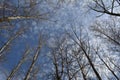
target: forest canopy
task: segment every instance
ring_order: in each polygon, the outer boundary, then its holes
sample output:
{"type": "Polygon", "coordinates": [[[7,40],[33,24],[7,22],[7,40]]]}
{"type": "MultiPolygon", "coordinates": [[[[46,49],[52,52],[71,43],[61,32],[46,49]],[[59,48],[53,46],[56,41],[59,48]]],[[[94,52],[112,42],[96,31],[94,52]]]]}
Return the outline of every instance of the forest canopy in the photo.
{"type": "Polygon", "coordinates": [[[1,0],[0,3],[0,80],[120,80],[120,23],[120,11],[119,13],[120,5],[120,1],[118,0],[78,0],[1,0]]]}

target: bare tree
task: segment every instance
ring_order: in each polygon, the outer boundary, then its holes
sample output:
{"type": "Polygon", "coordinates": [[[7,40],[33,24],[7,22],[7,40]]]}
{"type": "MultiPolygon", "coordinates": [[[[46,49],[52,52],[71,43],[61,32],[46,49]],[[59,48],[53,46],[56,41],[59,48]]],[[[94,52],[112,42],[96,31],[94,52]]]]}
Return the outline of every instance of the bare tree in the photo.
{"type": "MultiPolygon", "coordinates": [[[[85,62],[87,61],[83,58],[85,58],[83,54],[82,55],[82,50],[78,49],[79,50],[74,50],[73,52],[74,58],[75,58],[78,65],[80,69],[82,76],[84,80],[87,80],[87,75],[89,70],[88,70],[85,68],[89,66],[89,64],[85,62]]],[[[76,45],[76,47],[77,47],[77,46],[76,45]]]]}
{"type": "Polygon", "coordinates": [[[102,80],[102,79],[98,71],[96,70],[95,66],[90,56],[90,54],[93,54],[91,53],[91,47],[89,42],[89,37],[88,36],[86,40],[82,38],[84,36],[82,35],[82,29],[80,29],[80,35],[78,35],[78,33],[74,29],[72,29],[73,35],[72,36],[70,35],[71,38],[72,38],[72,40],[78,45],[80,49],[83,51],[83,53],[88,61],[89,65],[91,66],[92,69],[92,68],[94,73],[94,72],[97,78],[97,79],[102,80]],[[76,37],[74,38],[74,37],[76,37]],[[87,42],[86,41],[87,40],[87,42]],[[88,43],[86,44],[86,43],[88,43]]]}
{"type": "MultiPolygon", "coordinates": [[[[27,28],[32,26],[29,24],[23,25],[23,23],[29,21],[29,22],[33,21],[37,21],[39,22],[41,20],[48,20],[49,17],[51,12],[56,9],[53,9],[55,8],[53,6],[49,6],[51,5],[48,0],[16,0],[14,4],[12,0],[2,0],[4,1],[0,1],[0,38],[4,38],[7,34],[8,36],[4,41],[4,45],[1,39],[0,40],[0,59],[5,55],[9,48],[10,48],[16,44],[12,44],[19,36],[25,32],[25,30],[30,30],[27,28]],[[45,11],[43,8],[44,5],[45,11]],[[19,29],[18,27],[17,25],[19,25],[19,29]],[[49,7],[53,7],[54,8],[51,8],[49,7]],[[46,4],[47,6],[47,7],[45,6],[46,4]],[[7,31],[9,32],[6,32],[7,31]],[[3,32],[5,33],[2,33],[3,32]],[[10,33],[12,34],[9,34],[10,33]]],[[[31,55],[32,59],[32,60],[29,68],[27,72],[25,70],[24,76],[25,76],[24,80],[27,80],[35,78],[38,73],[40,67],[37,64],[37,68],[36,65],[37,61],[42,47],[44,43],[42,40],[43,39],[40,39],[38,45],[37,49],[33,57],[31,55]]],[[[19,71],[21,67],[25,61],[26,58],[30,58],[27,55],[29,51],[29,50],[24,53],[23,54],[22,52],[23,56],[16,66],[12,69],[9,75],[8,77],[7,75],[7,80],[13,80],[11,79],[16,78],[16,74],[20,73],[21,74],[19,71]]],[[[25,43],[24,45],[26,45],[25,43]]]]}
{"type": "MultiPolygon", "coordinates": [[[[112,16],[116,16],[111,18],[109,16],[109,21],[108,19],[103,21],[99,21],[95,22],[92,26],[92,31],[94,31],[95,36],[100,38],[102,40],[101,44],[102,42],[106,44],[103,45],[107,45],[107,47],[106,51],[108,51],[108,53],[104,53],[107,55],[109,52],[110,56],[109,56],[107,56],[108,60],[110,64],[109,65],[104,61],[103,57],[101,57],[97,52],[97,54],[99,58],[104,64],[107,68],[117,80],[119,80],[120,79],[118,75],[115,73],[119,73],[119,63],[116,62],[116,60],[113,61],[115,62],[114,64],[112,60],[111,62],[111,59],[114,59],[114,58],[109,59],[111,58],[109,57],[113,55],[117,55],[116,58],[118,57],[119,59],[119,55],[116,54],[117,53],[119,54],[120,53],[119,48],[120,50],[120,35],[119,37],[120,33],[119,20],[120,19],[116,18],[120,16],[119,7],[120,9],[120,1],[118,0],[108,0],[110,1],[104,0],[93,0],[93,4],[92,2],[93,5],[89,5],[90,8],[95,11],[103,14],[107,14],[112,16]],[[115,69],[116,68],[117,70],[111,68],[111,67],[113,64],[115,69]],[[113,54],[114,52],[115,54],[113,54]]],[[[104,52],[100,52],[101,54],[104,52]]],[[[109,77],[108,75],[107,77],[109,77]]]]}
{"type": "Polygon", "coordinates": [[[95,51],[99,58],[104,64],[108,69],[115,77],[117,80],[119,80],[119,78],[115,73],[115,71],[110,68],[110,67],[99,54],[98,51],[95,50],[95,51]]]}
{"type": "Polygon", "coordinates": [[[93,30],[96,34],[96,36],[101,38],[107,41],[108,43],[112,45],[111,48],[113,51],[119,52],[120,44],[119,39],[120,41],[120,35],[119,37],[120,33],[119,34],[120,30],[120,29],[118,25],[117,24],[119,23],[113,20],[114,21],[106,21],[106,19],[103,23],[103,20],[101,23],[97,22],[93,25],[91,26],[91,30],[93,30]]]}
{"type": "Polygon", "coordinates": [[[7,78],[7,80],[12,80],[12,78],[19,69],[25,60],[27,55],[30,53],[30,49],[27,49],[23,55],[22,59],[20,59],[20,60],[16,66],[15,69],[14,67],[10,74],[7,78]]]}
{"type": "Polygon", "coordinates": [[[20,1],[22,0],[17,0],[16,3],[17,4],[13,4],[9,1],[5,0],[1,2],[0,10],[2,13],[0,15],[3,17],[0,18],[0,22],[9,22],[14,20],[18,20],[31,19],[37,19],[35,18],[40,19],[46,19],[44,18],[43,17],[43,16],[49,14],[47,13],[40,13],[37,9],[33,9],[39,6],[44,1],[40,0],[33,0],[35,1],[31,0],[27,0],[23,1],[24,0],[20,1]],[[22,3],[24,4],[21,4],[22,3]]]}
{"type": "MultiPolygon", "coordinates": [[[[116,23],[113,19],[113,21],[106,21],[99,23],[101,22],[96,22],[92,27],[92,32],[93,30],[96,34],[95,33],[96,37],[100,37],[101,38],[103,43],[108,42],[106,43],[107,45],[109,50],[109,54],[112,52],[113,53],[113,52],[116,53],[115,52],[119,53],[120,51],[119,52],[120,46],[120,44],[119,39],[120,41],[119,34],[119,26],[117,25],[117,21],[116,23]]],[[[119,76],[116,76],[118,75],[114,73],[118,72],[111,69],[111,67],[112,65],[108,65],[104,60],[98,53],[97,51],[96,53],[101,61],[102,61],[107,68],[114,76],[117,80],[119,80],[119,76]]],[[[111,62],[111,59],[110,61],[109,57],[108,55],[109,62],[111,63],[116,67],[119,69],[119,63],[118,65],[111,62]]],[[[118,54],[114,54],[114,55],[116,55],[118,54]]],[[[101,53],[103,53],[102,51],[101,53]]],[[[113,54],[111,54],[112,56],[113,54]]],[[[116,56],[118,57],[120,56],[116,56]]]]}
{"type": "Polygon", "coordinates": [[[50,58],[52,59],[53,66],[54,68],[52,69],[54,69],[51,73],[52,76],[53,74],[53,79],[58,80],[65,80],[63,79],[73,80],[77,79],[79,76],[80,70],[77,66],[75,57],[73,55],[73,51],[72,53],[74,43],[73,45],[73,43],[69,43],[69,39],[65,33],[63,37],[63,35],[60,37],[55,38],[55,43],[56,47],[52,48],[54,47],[49,48],[51,49],[51,54],[50,58]]]}
{"type": "Polygon", "coordinates": [[[106,14],[114,16],[118,16],[119,18],[120,14],[119,10],[120,6],[120,1],[118,0],[108,0],[110,1],[106,0],[93,0],[93,4],[92,2],[93,5],[89,5],[89,7],[93,10],[97,12],[99,12],[103,14],[105,13],[106,14]]]}
{"type": "Polygon", "coordinates": [[[43,41],[42,36],[40,36],[38,46],[32,60],[30,67],[29,67],[24,79],[25,80],[29,80],[31,77],[32,72],[35,66],[36,61],[37,61],[40,54],[40,51],[42,47],[44,42],[43,41]]]}
{"type": "Polygon", "coordinates": [[[8,47],[9,47],[12,42],[13,41],[20,35],[25,31],[25,28],[22,28],[20,29],[13,35],[7,40],[8,41],[4,43],[4,44],[0,49],[0,58],[3,54],[4,56],[4,51],[6,51],[8,47]]]}

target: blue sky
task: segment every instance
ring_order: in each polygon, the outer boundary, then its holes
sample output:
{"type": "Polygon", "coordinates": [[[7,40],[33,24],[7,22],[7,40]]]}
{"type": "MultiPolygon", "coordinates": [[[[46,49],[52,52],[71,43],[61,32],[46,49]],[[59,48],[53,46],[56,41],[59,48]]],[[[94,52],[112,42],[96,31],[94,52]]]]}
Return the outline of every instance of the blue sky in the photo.
{"type": "MultiPolygon", "coordinates": [[[[33,21],[28,21],[28,24],[26,21],[19,23],[13,26],[17,27],[14,29],[16,29],[22,26],[31,26],[29,27],[30,31],[27,32],[27,34],[20,36],[21,37],[12,42],[12,44],[16,44],[13,46],[11,46],[11,50],[6,54],[8,54],[6,58],[6,63],[1,64],[1,67],[5,67],[3,68],[8,70],[8,71],[12,69],[15,64],[20,60],[20,56],[23,54],[20,54],[24,52],[25,44],[28,44],[34,47],[37,43],[39,32],[42,31],[44,35],[45,34],[48,35],[50,39],[48,40],[53,39],[51,38],[56,36],[54,35],[59,35],[64,32],[65,28],[66,29],[70,30],[69,29],[71,25],[71,24],[75,24],[76,27],[82,24],[87,26],[93,22],[95,17],[94,13],[86,13],[87,9],[86,7],[87,7],[86,5],[87,3],[83,1],[84,2],[79,2],[80,1],[78,0],[79,1],[75,3],[74,2],[69,4],[65,3],[61,4],[60,8],[56,9],[50,16],[48,20],[40,20],[39,22],[33,21]],[[29,24],[31,25],[28,25],[29,24]],[[22,37],[24,38],[21,38],[22,37]]],[[[44,12],[46,12],[50,10],[51,8],[47,4],[47,3],[40,5],[40,7],[35,9],[42,10],[44,12]]],[[[8,0],[7,4],[8,2],[11,5],[15,5],[19,4],[17,2],[19,0],[8,0]]],[[[2,36],[1,40],[5,41],[5,40],[2,36]]],[[[22,3],[21,3],[20,4],[24,4],[22,3]]]]}
{"type": "MultiPolygon", "coordinates": [[[[8,73],[18,62],[21,58],[21,57],[25,50],[26,45],[32,47],[32,49],[36,49],[34,48],[37,47],[39,35],[41,33],[43,34],[46,41],[49,47],[50,46],[55,47],[54,42],[56,35],[57,37],[62,36],[62,34],[66,31],[68,31],[69,32],[72,26],[70,25],[74,25],[75,28],[79,30],[80,26],[80,25],[84,25],[82,28],[88,29],[91,24],[97,20],[99,21],[103,19],[104,16],[104,19],[108,17],[105,15],[101,17],[97,18],[95,17],[100,13],[97,13],[93,11],[89,11],[87,6],[88,2],[86,2],[91,0],[86,0],[82,1],[80,0],[76,0],[76,2],[72,2],[68,4],[69,3],[63,3],[60,5],[53,4],[56,2],[52,1],[54,2],[50,5],[48,2],[47,4],[44,0],[43,2],[40,6],[36,6],[33,10],[34,12],[34,9],[39,12],[44,13],[48,12],[50,11],[51,13],[49,15],[45,16],[45,19],[47,18],[48,20],[42,20],[42,19],[38,21],[37,19],[33,20],[27,20],[19,22],[13,26],[15,27],[14,30],[15,31],[21,27],[24,26],[24,27],[28,27],[29,30],[24,34],[22,35],[17,39],[12,42],[13,46],[11,46],[11,49],[7,53],[6,61],[2,63],[0,63],[0,69],[2,70],[6,70],[7,72],[8,73]],[[55,7],[55,11],[54,9],[55,7]]],[[[41,64],[45,62],[43,61],[48,61],[49,63],[49,59],[46,58],[45,55],[49,54],[49,48],[46,46],[44,46],[41,52],[40,59],[39,57],[38,63],[41,64]]],[[[12,5],[17,5],[17,1],[19,0],[8,0],[8,3],[12,5]]],[[[49,64],[43,64],[45,65],[41,65],[47,70],[47,68],[51,68],[47,65],[51,65],[49,64]]],[[[0,40],[5,41],[7,39],[0,35],[0,40]]],[[[24,64],[23,69],[26,69],[29,64],[29,63],[25,65],[24,64]]],[[[96,43],[95,41],[97,41],[96,39],[92,39],[91,42],[96,43]]],[[[0,76],[0,80],[2,80],[1,78],[5,77],[3,76],[1,76],[2,74],[0,71],[0,76]]],[[[22,1],[25,1],[23,0],[22,0],[20,4],[21,5],[23,5],[22,1]]],[[[13,23],[17,22],[18,21],[13,21],[13,23]]],[[[0,4],[2,2],[1,0],[0,4]]],[[[91,33],[88,34],[91,35],[91,33]]],[[[9,38],[9,36],[6,37],[9,38]]],[[[74,0],[70,0],[72,1],[74,0]]]]}

